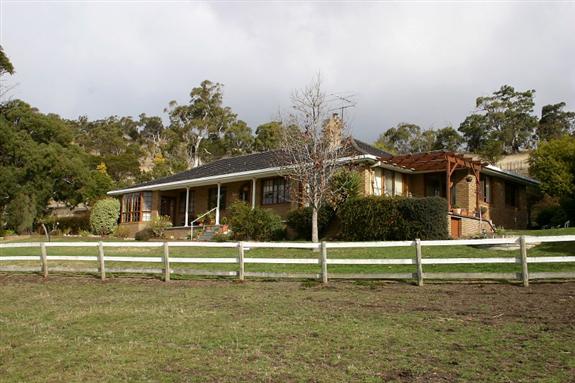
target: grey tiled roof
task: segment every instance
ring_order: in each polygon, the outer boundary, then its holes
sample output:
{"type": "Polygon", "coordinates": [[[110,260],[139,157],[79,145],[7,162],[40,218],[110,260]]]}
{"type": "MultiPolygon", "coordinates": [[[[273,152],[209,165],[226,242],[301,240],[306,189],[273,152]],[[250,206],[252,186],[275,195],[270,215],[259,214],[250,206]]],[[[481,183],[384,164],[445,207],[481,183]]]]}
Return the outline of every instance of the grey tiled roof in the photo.
{"type": "MultiPolygon", "coordinates": [[[[169,176],[130,186],[128,189],[152,186],[181,181],[193,180],[201,178],[218,176],[242,172],[261,170],[275,167],[281,164],[281,150],[274,150],[227,158],[220,159],[192,169],[188,170],[169,176]]],[[[392,157],[389,153],[385,152],[357,139],[353,139],[352,151],[356,154],[368,154],[380,157],[392,157]]]]}

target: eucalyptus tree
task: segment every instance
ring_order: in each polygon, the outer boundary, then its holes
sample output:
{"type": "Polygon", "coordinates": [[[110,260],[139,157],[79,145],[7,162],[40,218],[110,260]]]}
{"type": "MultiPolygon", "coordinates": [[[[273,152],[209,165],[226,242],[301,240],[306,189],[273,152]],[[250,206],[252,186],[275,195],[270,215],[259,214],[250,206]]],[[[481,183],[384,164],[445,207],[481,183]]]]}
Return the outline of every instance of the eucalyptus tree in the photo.
{"type": "Polygon", "coordinates": [[[210,160],[213,156],[206,141],[220,138],[225,132],[236,120],[236,116],[229,107],[223,106],[223,99],[222,84],[205,80],[197,87],[191,90],[189,103],[180,106],[176,101],[171,101],[167,110],[171,122],[169,128],[186,155],[187,164],[189,168],[197,167],[205,161],[210,160]]]}

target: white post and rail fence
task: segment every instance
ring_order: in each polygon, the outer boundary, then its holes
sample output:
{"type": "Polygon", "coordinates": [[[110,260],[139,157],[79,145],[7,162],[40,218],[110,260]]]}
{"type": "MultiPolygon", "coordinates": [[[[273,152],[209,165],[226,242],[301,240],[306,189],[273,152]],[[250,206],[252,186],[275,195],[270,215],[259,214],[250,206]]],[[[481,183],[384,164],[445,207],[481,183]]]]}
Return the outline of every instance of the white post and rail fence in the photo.
{"type": "Polygon", "coordinates": [[[171,275],[222,276],[244,280],[248,277],[314,279],[327,283],[331,279],[387,279],[414,280],[420,287],[427,280],[520,280],[524,286],[528,286],[530,280],[554,279],[575,279],[575,272],[529,272],[529,264],[575,263],[575,256],[528,256],[528,245],[558,242],[575,242],[575,235],[533,237],[527,236],[491,239],[406,241],[372,242],[328,242],[314,243],[292,242],[74,242],[29,242],[0,244],[0,272],[39,272],[46,278],[50,272],[66,272],[97,273],[103,281],[108,273],[130,273],[161,274],[164,280],[169,281],[171,275]],[[447,246],[475,246],[480,245],[519,245],[518,257],[444,258],[424,258],[424,249],[428,247],[447,246]],[[413,258],[329,258],[329,251],[333,249],[380,249],[394,247],[413,247],[413,258]],[[513,264],[522,265],[519,272],[426,272],[425,267],[429,265],[461,265],[513,264]],[[329,272],[330,265],[384,265],[388,266],[407,265],[415,266],[414,272],[392,273],[349,273],[329,272]],[[303,249],[319,251],[319,256],[305,258],[266,258],[246,257],[246,251],[257,248],[278,249],[303,249]],[[237,250],[237,257],[170,257],[170,248],[224,248],[237,250]],[[319,273],[287,272],[257,272],[245,270],[245,264],[319,265],[319,273]],[[127,256],[105,255],[105,249],[154,248],[163,250],[162,256],[127,256]],[[97,256],[48,255],[48,248],[97,248],[97,256]],[[237,271],[217,271],[177,267],[186,264],[237,264],[237,271]],[[1,250],[12,248],[39,248],[39,255],[3,255],[1,250]],[[54,261],[63,262],[93,262],[98,267],[67,267],[49,264],[54,261]],[[162,267],[108,267],[107,262],[158,264],[162,267]],[[38,262],[37,266],[14,265],[20,261],[38,262]]]}

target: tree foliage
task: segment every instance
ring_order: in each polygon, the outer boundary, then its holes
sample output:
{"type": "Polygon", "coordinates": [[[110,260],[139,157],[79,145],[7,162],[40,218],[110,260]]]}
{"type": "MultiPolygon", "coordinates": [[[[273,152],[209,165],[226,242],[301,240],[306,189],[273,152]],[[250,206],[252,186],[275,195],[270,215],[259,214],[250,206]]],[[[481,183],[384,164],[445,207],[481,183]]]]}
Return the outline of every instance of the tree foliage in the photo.
{"type": "Polygon", "coordinates": [[[423,130],[417,125],[409,123],[399,123],[396,127],[392,127],[382,134],[378,138],[374,145],[379,148],[394,154],[405,154],[410,153],[425,152],[433,150],[446,150],[455,151],[459,149],[463,141],[462,137],[453,128],[449,126],[436,130],[423,130]]]}
{"type": "Polygon", "coordinates": [[[6,219],[8,227],[14,230],[19,234],[23,234],[28,233],[32,230],[35,217],[37,213],[36,208],[36,203],[33,196],[25,193],[21,193],[11,200],[6,209],[6,219]]]}
{"type": "Polygon", "coordinates": [[[502,155],[516,153],[522,150],[532,147],[534,132],[537,126],[537,118],[532,114],[534,105],[534,89],[520,92],[508,85],[504,85],[490,96],[476,98],[476,112],[466,118],[459,128],[467,144],[467,150],[481,154],[488,159],[494,161],[502,155]]]}
{"type": "Polygon", "coordinates": [[[575,197],[575,137],[565,136],[563,138],[542,143],[536,150],[531,153],[530,160],[530,173],[541,182],[540,186],[541,190],[551,196],[562,197],[575,197]]]}
{"type": "Polygon", "coordinates": [[[73,143],[73,131],[68,123],[55,115],[45,115],[20,100],[14,100],[0,106],[0,130],[2,134],[0,145],[0,208],[21,193],[31,195],[36,204],[35,208],[38,213],[43,212],[50,200],[65,202],[72,206],[84,202],[105,191],[101,189],[109,187],[109,183],[99,183],[97,170],[90,167],[90,157],[79,147],[73,143]]]}
{"type": "Polygon", "coordinates": [[[562,102],[555,104],[542,106],[542,115],[539,121],[537,129],[537,136],[540,141],[548,141],[554,139],[558,139],[566,135],[573,134],[575,133],[575,112],[564,111],[566,104],[562,102]]]}

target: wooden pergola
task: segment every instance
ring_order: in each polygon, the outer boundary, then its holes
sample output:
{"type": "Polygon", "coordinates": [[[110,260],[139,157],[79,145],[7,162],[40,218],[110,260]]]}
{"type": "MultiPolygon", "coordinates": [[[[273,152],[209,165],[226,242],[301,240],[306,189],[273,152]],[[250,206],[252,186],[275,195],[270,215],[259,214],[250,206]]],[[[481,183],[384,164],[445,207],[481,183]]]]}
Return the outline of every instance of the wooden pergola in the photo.
{"type": "Polygon", "coordinates": [[[448,205],[448,210],[451,211],[451,188],[453,184],[451,181],[451,177],[454,171],[458,169],[467,169],[475,175],[476,181],[476,206],[479,207],[480,179],[480,174],[483,164],[480,160],[473,159],[472,157],[457,153],[448,151],[432,151],[434,152],[418,153],[395,156],[389,160],[399,166],[411,169],[416,172],[433,172],[446,171],[446,194],[448,205]]]}

